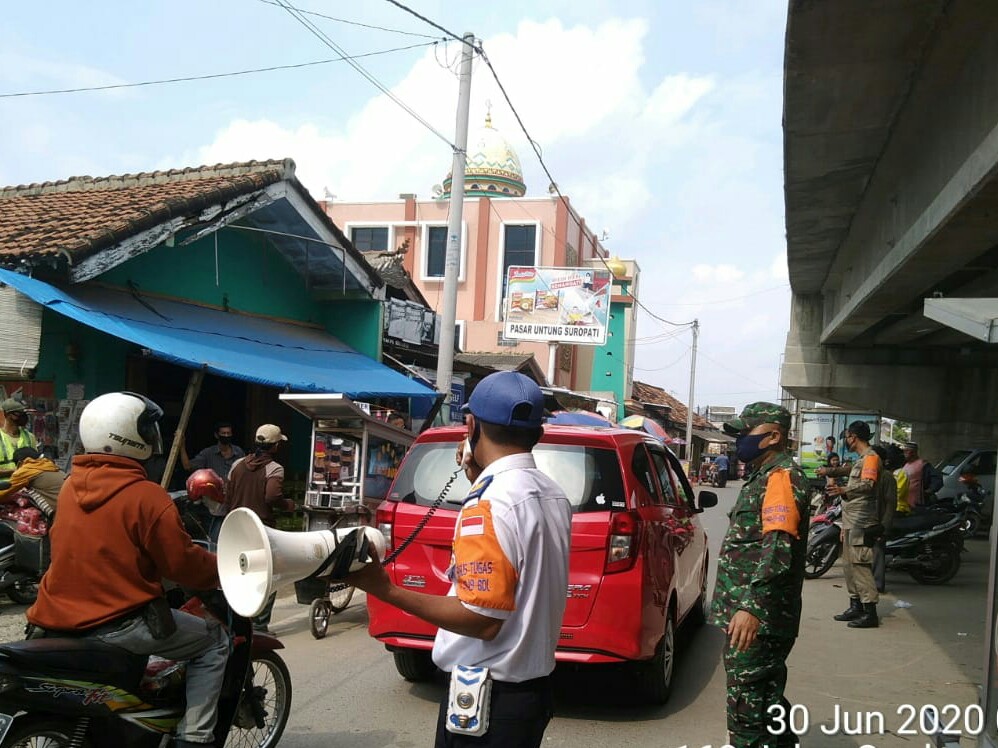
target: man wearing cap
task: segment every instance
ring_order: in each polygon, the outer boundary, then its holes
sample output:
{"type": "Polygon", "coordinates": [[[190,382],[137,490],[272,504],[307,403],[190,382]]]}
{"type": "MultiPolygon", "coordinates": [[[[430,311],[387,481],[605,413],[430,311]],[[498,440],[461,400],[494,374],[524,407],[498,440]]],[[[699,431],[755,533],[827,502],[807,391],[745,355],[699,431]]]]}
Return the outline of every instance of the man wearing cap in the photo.
{"type": "MultiPolygon", "coordinates": [[[[251,454],[236,461],[229,472],[225,494],[229,510],[243,506],[256,513],[267,527],[275,527],[274,506],[283,500],[284,468],[274,460],[281,443],[288,440],[277,425],[265,424],[257,429],[251,454]]],[[[255,630],[267,632],[276,596],[276,592],[270,598],[264,610],[253,620],[255,630]]]]}
{"type": "Polygon", "coordinates": [[[870,445],[871,429],[866,422],[857,420],[848,425],[844,437],[848,450],[858,453],[859,459],[852,465],[847,486],[831,486],[826,489],[829,496],[842,496],[843,558],[843,569],[850,600],[849,607],[833,619],[847,622],[850,628],[873,628],[878,626],[877,606],[879,594],[873,573],[874,546],[885,533],[882,521],[878,486],[884,479],[884,468],[880,458],[870,445]]]}
{"type": "Polygon", "coordinates": [[[553,711],[550,681],[566,600],[572,507],[559,486],[536,467],[531,451],[542,435],[543,395],[534,381],[516,372],[497,372],[480,381],[465,408],[471,452],[465,470],[473,485],[457,518],[449,572],[453,587],[445,598],[395,586],[381,565],[373,564],[348,578],[348,583],[438,627],[432,659],[444,671],[453,673],[458,666],[487,667],[492,681],[488,728],[484,735],[474,737],[450,731],[460,721],[451,715],[446,694],[437,721],[435,748],[539,746],[553,711]]]}
{"type": "Polygon", "coordinates": [[[4,422],[0,430],[0,478],[6,477],[13,473],[15,466],[13,456],[15,450],[24,447],[30,447],[37,450],[37,441],[34,435],[26,427],[28,423],[28,414],[25,404],[13,398],[8,398],[0,404],[4,414],[4,422]]]}
{"type": "Polygon", "coordinates": [[[784,408],[768,402],[757,402],[746,406],[739,417],[723,425],[726,432],[736,437],[736,457],[745,463],[747,478],[730,513],[730,524],[720,550],[711,622],[724,628],[730,640],[724,655],[727,689],[727,712],[728,742],[736,748],[774,748],[795,745],[794,735],[775,735],[769,707],[780,703],[789,712],[790,704],[783,695],[787,678],[786,659],[793,647],[799,628],[808,518],[807,479],[787,451],[791,414],[784,408]]]}

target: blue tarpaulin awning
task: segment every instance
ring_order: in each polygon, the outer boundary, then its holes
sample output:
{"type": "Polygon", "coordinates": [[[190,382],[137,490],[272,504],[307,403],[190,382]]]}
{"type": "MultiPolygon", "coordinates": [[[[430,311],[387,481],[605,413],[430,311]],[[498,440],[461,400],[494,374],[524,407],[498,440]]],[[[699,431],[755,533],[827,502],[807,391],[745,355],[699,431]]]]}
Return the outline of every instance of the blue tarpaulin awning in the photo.
{"type": "Polygon", "coordinates": [[[340,392],[356,400],[386,397],[433,399],[438,395],[431,389],[356,351],[323,330],[102,287],[81,285],[63,289],[12,271],[0,269],[0,283],[8,285],[54,312],[148,350],[157,359],[227,377],[296,392],[340,392]]]}

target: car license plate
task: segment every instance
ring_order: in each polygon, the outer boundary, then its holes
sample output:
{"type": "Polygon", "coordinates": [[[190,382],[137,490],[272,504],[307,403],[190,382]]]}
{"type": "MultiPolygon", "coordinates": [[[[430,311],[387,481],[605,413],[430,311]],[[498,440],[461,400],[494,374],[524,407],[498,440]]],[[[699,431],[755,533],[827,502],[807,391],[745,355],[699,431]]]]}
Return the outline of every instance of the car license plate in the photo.
{"type": "Polygon", "coordinates": [[[0,743],[1,745],[14,721],[14,716],[0,713],[0,743]]]}

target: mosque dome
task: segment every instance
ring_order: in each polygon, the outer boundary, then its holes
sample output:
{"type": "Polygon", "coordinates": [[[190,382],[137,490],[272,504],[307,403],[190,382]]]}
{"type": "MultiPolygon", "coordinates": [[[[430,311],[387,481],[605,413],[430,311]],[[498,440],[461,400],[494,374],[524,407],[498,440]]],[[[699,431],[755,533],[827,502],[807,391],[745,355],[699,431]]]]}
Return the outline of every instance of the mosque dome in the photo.
{"type": "MultiPolygon", "coordinates": [[[[519,159],[515,151],[501,134],[492,127],[491,116],[487,115],[484,127],[476,134],[468,138],[468,157],[465,170],[465,195],[471,197],[522,197],[526,191],[519,159]]],[[[449,172],[442,185],[443,191],[440,198],[449,198],[451,192],[452,176],[449,172]]]]}

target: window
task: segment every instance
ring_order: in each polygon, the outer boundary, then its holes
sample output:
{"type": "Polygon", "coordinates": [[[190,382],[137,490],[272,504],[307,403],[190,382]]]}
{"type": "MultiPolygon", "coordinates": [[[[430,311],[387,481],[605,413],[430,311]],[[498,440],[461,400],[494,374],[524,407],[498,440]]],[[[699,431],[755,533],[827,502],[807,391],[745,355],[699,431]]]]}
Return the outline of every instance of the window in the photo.
{"type": "Polygon", "coordinates": [[[658,493],[653,475],[653,469],[646,450],[643,445],[638,445],[635,449],[632,457],[631,470],[647,493],[650,503],[655,504],[662,504],[661,499],[658,493]]]}
{"type": "MultiPolygon", "coordinates": [[[[596,512],[626,508],[626,500],[617,454],[614,450],[576,445],[561,445],[542,443],[534,448],[533,455],[538,468],[556,481],[564,491],[575,512],[596,512]]],[[[409,451],[395,481],[390,498],[428,507],[440,496],[447,482],[455,473],[455,442],[425,442],[413,446],[409,451]]],[[[448,492],[445,501],[453,508],[458,507],[471,488],[462,470],[448,492]]]]}
{"type": "Polygon", "coordinates": [[[658,481],[666,504],[674,506],[678,504],[671,478],[668,468],[665,454],[659,450],[651,447],[650,454],[654,469],[658,477],[658,481]]]}
{"type": "Polygon", "coordinates": [[[372,251],[388,251],[389,231],[387,226],[380,227],[355,227],[350,229],[350,238],[356,249],[363,252],[372,251]]]}
{"type": "Polygon", "coordinates": [[[465,348],[465,321],[461,320],[455,320],[454,339],[454,350],[463,352],[465,348]]]}
{"type": "Polygon", "coordinates": [[[523,225],[505,224],[502,227],[503,247],[502,245],[501,284],[500,305],[505,296],[509,266],[535,266],[538,262],[537,251],[538,224],[527,224],[523,225]]]}
{"type": "Polygon", "coordinates": [[[447,226],[429,226],[427,233],[426,256],[426,277],[443,278],[445,274],[445,265],[447,246],[447,226]]]}
{"type": "MultiPolygon", "coordinates": [[[[422,222],[420,246],[420,281],[443,282],[446,270],[446,256],[449,239],[447,222],[422,222]]],[[[467,235],[467,223],[462,221],[459,257],[459,264],[458,281],[463,282],[465,278],[467,235]]]]}

